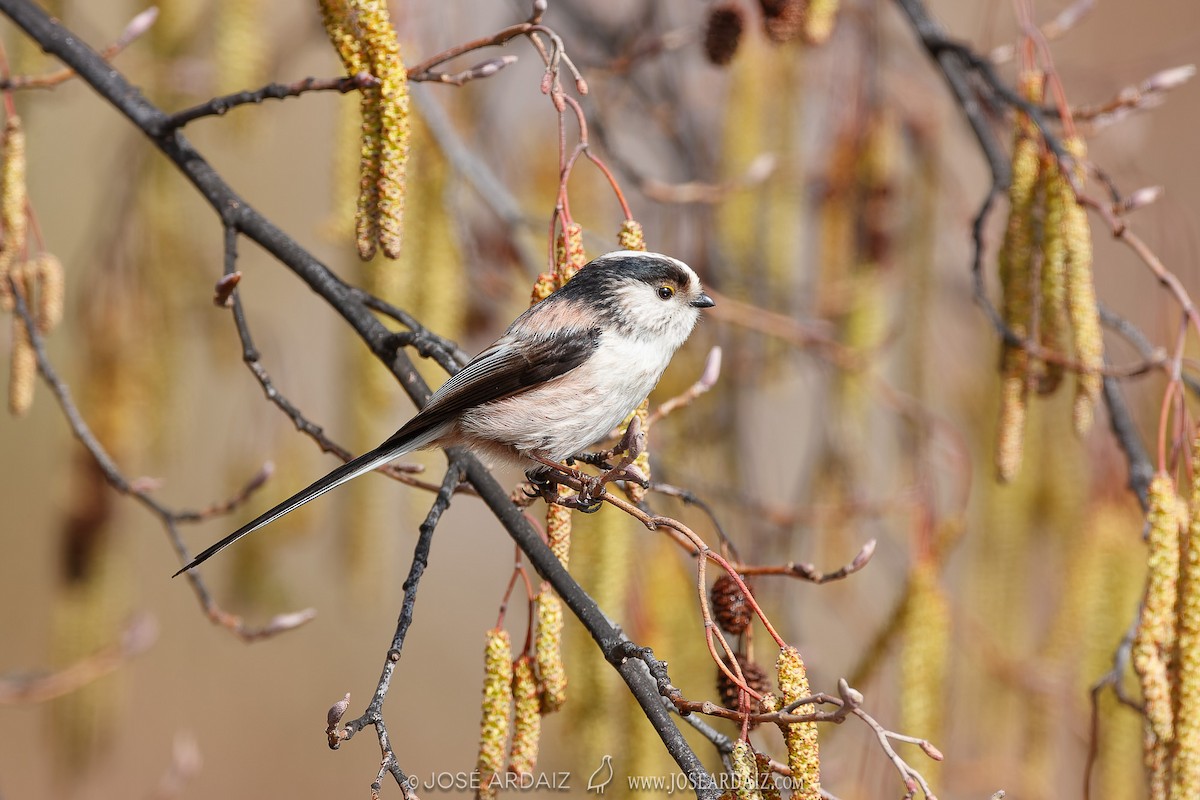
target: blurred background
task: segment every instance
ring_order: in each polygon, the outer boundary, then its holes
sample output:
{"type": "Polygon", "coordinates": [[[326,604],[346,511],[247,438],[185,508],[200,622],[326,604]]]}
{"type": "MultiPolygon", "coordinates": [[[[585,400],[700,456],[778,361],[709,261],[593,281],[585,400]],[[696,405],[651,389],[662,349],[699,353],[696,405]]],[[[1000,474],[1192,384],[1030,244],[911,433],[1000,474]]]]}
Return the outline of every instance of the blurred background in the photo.
{"type": "MultiPolygon", "coordinates": [[[[691,0],[552,1],[545,17],[586,77],[590,142],[614,173],[651,248],[685,259],[720,296],[652,398],[669,399],[697,380],[711,346],[724,348],[718,385],[653,430],[653,475],[705,499],[746,564],[805,562],[833,571],[875,538],[872,563],[843,581],[816,586],[786,577],[757,577],[755,591],[781,634],[803,652],[814,691],[848,678],[884,726],[933,741],[947,758],[938,766],[911,747],[904,753],[944,797],[1047,797],[1080,791],[1091,733],[1088,687],[1105,672],[1136,611],[1145,574],[1141,515],[1103,414],[1086,438],[1074,436],[1067,392],[1032,405],[1022,473],[1007,487],[994,481],[998,338],[970,296],[970,222],[988,187],[986,165],[941,80],[893,4],[844,1],[828,43],[776,42],[765,34],[759,4],[743,2],[745,33],[728,64],[714,65],[702,45],[711,5],[691,0]]],[[[219,604],[253,624],[311,606],[311,624],[250,645],[204,618],[158,520],[105,485],[43,385],[25,417],[0,416],[0,676],[14,680],[84,661],[101,678],[53,700],[0,705],[0,797],[366,795],[380,757],[370,730],[332,754],[324,742],[325,710],[348,691],[355,716],[371,697],[392,635],[413,544],[431,495],[371,475],[280,521],[203,568],[219,604]],[[139,654],[102,661],[133,621],[139,654]]],[[[48,350],[84,415],[127,477],[153,481],[155,498],[176,509],[201,509],[232,496],[269,461],[273,477],[241,508],[182,530],[195,551],[335,465],[267,401],[245,365],[230,314],[210,302],[221,268],[221,225],[172,165],[81,83],[16,95],[28,133],[29,197],[45,244],[65,264],[67,313],[48,350]]],[[[526,306],[535,276],[545,268],[558,179],[558,116],[540,88],[542,61],[524,39],[504,48],[518,63],[468,85],[418,87],[403,255],[362,264],[353,247],[359,100],[326,92],[246,107],[188,125],[186,135],[243,197],[348,281],[366,286],[475,353],[526,306]]],[[[422,778],[471,770],[477,750],[483,643],[511,574],[514,546],[478,501],[458,496],[437,532],[411,632],[385,710],[401,767],[422,778]]],[[[230,91],[341,73],[315,3],[165,0],[155,25],[114,61],[159,106],[172,111],[230,91]]],[[[357,452],[388,436],[414,409],[349,328],[289,272],[244,241],[238,266],[249,325],[274,384],[335,440],[357,452]]],[[[689,556],[608,508],[576,523],[571,571],[636,641],[652,646],[690,699],[716,698],[715,669],[705,649],[689,556]]],[[[1191,156],[1200,95],[1188,84],[1161,106],[1088,133],[1091,157],[1125,190],[1161,183],[1166,195],[1133,223],[1184,286],[1196,288],[1200,164],[1191,156]]],[[[1190,2],[1100,3],[1051,47],[1071,103],[1099,104],[1155,72],[1198,59],[1200,27],[1190,2]]],[[[545,720],[541,769],[571,772],[574,797],[607,753],[619,776],[676,772],[626,691],[575,622],[567,619],[568,706],[545,720]]],[[[391,3],[407,64],[527,18],[524,2],[391,3]]],[[[1161,345],[1173,343],[1180,311],[1141,263],[1094,222],[1098,296],[1161,345]]],[[[899,795],[902,785],[866,727],[821,727],[823,786],[843,799],[899,795]]],[[[1104,798],[1142,795],[1140,720],[1105,694],[1093,785],[1104,798]]],[[[589,255],[614,249],[622,210],[602,173],[581,161],[568,188],[589,255]]],[[[1009,3],[930,3],[950,33],[987,53],[1018,35],[1009,3]]],[[[55,0],[54,13],[93,47],[113,42],[142,5],[55,0]]],[[[1164,380],[1157,372],[1123,383],[1145,443],[1153,443],[1164,380]]],[[[6,22],[0,28],[14,73],[39,73],[56,67],[6,22]]],[[[651,494],[650,503],[716,542],[714,523],[697,508],[651,494]]],[[[776,655],[759,630],[748,655],[770,669],[776,655]]],[[[986,265],[992,276],[1003,211],[993,215],[986,265]]],[[[523,602],[506,616],[515,641],[525,636],[523,602]]],[[[1110,336],[1109,358],[1129,364],[1137,352],[1110,336]]],[[[782,758],[776,732],[757,731],[755,744],[782,758]]],[[[436,482],[444,456],[416,455],[436,482]]],[[[1037,21],[1051,20],[1065,3],[1037,4],[1037,21]]],[[[692,739],[709,768],[720,768],[714,749],[692,739]]],[[[487,50],[454,63],[461,70],[495,53],[487,50]]],[[[435,364],[420,366],[432,384],[445,379],[435,364]]]]}

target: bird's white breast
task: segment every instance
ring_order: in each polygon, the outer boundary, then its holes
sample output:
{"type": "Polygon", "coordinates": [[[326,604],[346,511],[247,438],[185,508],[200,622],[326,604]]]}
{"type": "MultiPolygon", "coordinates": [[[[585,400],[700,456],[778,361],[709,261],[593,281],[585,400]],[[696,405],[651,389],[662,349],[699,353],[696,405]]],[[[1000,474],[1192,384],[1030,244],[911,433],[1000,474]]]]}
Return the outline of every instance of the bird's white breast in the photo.
{"type": "Polygon", "coordinates": [[[464,412],[459,424],[462,434],[511,447],[521,453],[533,453],[558,461],[582,451],[602,439],[628,416],[655,386],[673,355],[673,349],[654,339],[623,335],[610,330],[604,333],[597,348],[587,361],[568,373],[512,397],[486,404],[464,412]]]}

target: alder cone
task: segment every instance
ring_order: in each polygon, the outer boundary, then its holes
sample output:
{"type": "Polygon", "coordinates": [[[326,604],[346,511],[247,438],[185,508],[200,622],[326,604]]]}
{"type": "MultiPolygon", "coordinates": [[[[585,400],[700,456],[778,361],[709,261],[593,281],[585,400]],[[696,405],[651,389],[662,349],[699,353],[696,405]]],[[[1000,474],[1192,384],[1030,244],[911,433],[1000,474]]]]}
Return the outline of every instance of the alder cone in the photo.
{"type": "MultiPolygon", "coordinates": [[[[753,610],[744,593],[732,576],[724,574],[714,582],[710,592],[710,596],[716,621],[723,631],[736,635],[742,633],[748,628],[753,616],[753,610]]],[[[751,588],[748,582],[747,588],[751,588]]]]}
{"type": "Polygon", "coordinates": [[[731,2],[717,5],[710,12],[705,29],[704,47],[706,55],[711,63],[720,66],[728,65],[735,55],[745,27],[744,11],[736,4],[731,2]]]}
{"type": "MultiPolygon", "coordinates": [[[[747,685],[752,689],[760,694],[766,694],[772,690],[770,678],[764,668],[739,653],[736,659],[747,685]]],[[[739,687],[718,667],[717,672],[717,689],[721,704],[727,708],[736,710],[738,706],[739,687]]],[[[751,701],[751,711],[755,713],[763,711],[757,699],[751,701]]]]}
{"type": "Polygon", "coordinates": [[[807,0],[760,0],[763,16],[764,31],[770,41],[781,44],[794,40],[801,33],[807,16],[808,6],[807,0]]]}

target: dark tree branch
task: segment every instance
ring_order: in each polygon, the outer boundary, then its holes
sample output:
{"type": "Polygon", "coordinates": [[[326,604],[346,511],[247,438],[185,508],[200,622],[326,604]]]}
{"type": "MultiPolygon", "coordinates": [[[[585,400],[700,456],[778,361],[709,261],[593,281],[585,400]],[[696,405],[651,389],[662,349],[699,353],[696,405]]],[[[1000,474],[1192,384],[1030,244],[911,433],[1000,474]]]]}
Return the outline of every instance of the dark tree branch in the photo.
{"type": "MultiPolygon", "coordinates": [[[[392,334],[347,285],[300,245],[241,198],[178,131],[169,125],[169,116],[153,104],[77,36],[61,26],[30,0],[0,0],[0,9],[45,50],[76,71],[80,78],[142,131],[186,177],[216,212],[222,224],[255,242],[293,272],[338,313],[388,367],[418,406],[427,402],[430,391],[405,352],[395,349],[392,334]]],[[[592,598],[574,581],[489,471],[473,456],[451,453],[485,503],[542,576],[552,585],[606,655],[625,637],[606,617],[592,598]]],[[[661,703],[656,685],[638,661],[622,660],[616,668],[678,765],[687,775],[699,798],[716,798],[719,794],[711,777],[661,703]]],[[[455,364],[442,364],[452,371],[455,364]]],[[[398,766],[393,774],[400,781],[398,766]]]]}
{"type": "Polygon", "coordinates": [[[1110,377],[1104,377],[1102,386],[1105,403],[1108,409],[1110,425],[1119,445],[1125,454],[1128,466],[1128,486],[1135,494],[1143,510],[1148,510],[1149,504],[1148,492],[1155,470],[1150,457],[1141,441],[1139,433],[1121,392],[1118,379],[1110,377]]]}
{"type": "Polygon", "coordinates": [[[452,456],[437,495],[425,519],[419,527],[419,534],[408,575],[403,585],[404,595],[396,629],[376,691],[363,716],[347,724],[344,738],[349,739],[357,732],[368,725],[376,725],[382,718],[382,707],[388,691],[395,668],[400,659],[408,630],[412,622],[418,586],[425,570],[428,566],[433,534],[442,515],[449,506],[455,490],[464,476],[461,464],[460,454],[452,456]]]}

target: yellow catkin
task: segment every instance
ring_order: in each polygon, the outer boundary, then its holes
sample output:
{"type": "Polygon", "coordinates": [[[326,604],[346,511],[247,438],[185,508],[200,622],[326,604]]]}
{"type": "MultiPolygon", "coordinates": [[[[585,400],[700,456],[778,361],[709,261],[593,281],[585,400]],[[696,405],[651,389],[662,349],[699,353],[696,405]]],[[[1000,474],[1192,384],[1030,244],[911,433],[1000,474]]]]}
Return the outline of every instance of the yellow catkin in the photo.
{"type": "Polygon", "coordinates": [[[1148,513],[1148,572],[1141,615],[1132,647],[1133,666],[1140,680],[1145,706],[1144,756],[1150,779],[1152,796],[1164,796],[1167,782],[1167,757],[1174,730],[1170,675],[1172,654],[1177,638],[1175,610],[1178,590],[1180,543],[1180,518],[1174,483],[1166,473],[1159,473],[1153,479],[1149,491],[1150,505],[1148,513]]]}
{"type": "MultiPolygon", "coordinates": [[[[263,82],[269,51],[262,41],[263,32],[268,29],[266,22],[266,4],[261,0],[219,0],[215,13],[215,48],[214,59],[217,70],[217,86],[219,92],[225,93],[254,88],[263,82]]],[[[250,115],[238,115],[238,119],[247,121],[254,118],[250,115]]]]}
{"type": "MultiPolygon", "coordinates": [[[[818,800],[820,796],[820,765],[816,722],[791,723],[783,727],[789,766],[792,771],[793,797],[799,800],[818,800]]],[[[787,705],[811,694],[804,663],[799,653],[794,647],[785,646],[781,651],[777,660],[777,675],[783,705],[787,705]]],[[[796,714],[805,714],[813,710],[813,705],[803,705],[795,709],[796,714]]]]}
{"type": "Polygon", "coordinates": [[[354,26],[350,19],[349,10],[344,0],[320,0],[323,25],[332,44],[338,52],[348,75],[355,75],[365,70],[361,44],[354,32],[354,26]]]}
{"type": "MultiPolygon", "coordinates": [[[[1042,157],[1041,183],[1045,204],[1041,255],[1039,343],[1047,350],[1065,356],[1069,354],[1068,346],[1069,324],[1067,307],[1066,258],[1067,254],[1065,232],[1066,211],[1070,186],[1066,185],[1067,195],[1063,191],[1064,178],[1053,154],[1045,153],[1042,157]]],[[[1039,394],[1050,394],[1059,386],[1063,376],[1062,364],[1046,363],[1038,383],[1039,394]]]]}
{"type": "Polygon", "coordinates": [[[1004,482],[1011,482],[1018,473],[1023,459],[1024,443],[1024,435],[1027,413],[1028,392],[1026,375],[1018,369],[1006,369],[1002,378],[1000,402],[1000,414],[997,430],[997,437],[995,459],[998,479],[1004,482]]]}
{"type": "MultiPolygon", "coordinates": [[[[1128,625],[1128,612],[1138,607],[1143,588],[1142,574],[1129,566],[1145,559],[1144,547],[1138,535],[1143,523],[1142,516],[1124,498],[1097,502],[1077,540],[1081,542],[1078,554],[1072,558],[1079,561],[1073,572],[1098,573],[1095,578],[1089,578],[1077,590],[1081,600],[1081,624],[1062,645],[1065,656],[1078,666],[1074,691],[1077,697],[1085,697],[1095,679],[1111,670],[1115,643],[1121,640],[1128,625]]],[[[1145,776],[1141,760],[1142,719],[1118,701],[1113,692],[1104,692],[1099,699],[1100,734],[1092,796],[1106,798],[1132,798],[1142,795],[1145,776]]]]}
{"type": "Polygon", "coordinates": [[[732,785],[732,795],[737,800],[763,800],[763,796],[758,787],[758,766],[753,749],[745,739],[739,739],[736,743],[730,756],[732,785]]]}
{"type": "Polygon", "coordinates": [[[398,259],[401,247],[407,164],[410,144],[410,100],[406,70],[402,61],[398,38],[391,21],[386,0],[355,0],[354,6],[358,13],[358,21],[364,33],[365,49],[371,72],[381,81],[376,96],[379,104],[378,205],[379,246],[388,258],[398,259]]]}
{"type": "Polygon", "coordinates": [[[565,668],[562,657],[562,637],[564,620],[561,602],[547,583],[543,583],[536,599],[535,656],[538,675],[542,684],[540,699],[541,713],[546,714],[559,710],[565,702],[567,681],[565,668]]]}
{"type": "Polygon", "coordinates": [[[12,317],[12,348],[10,363],[8,402],[10,413],[15,416],[20,416],[26,413],[32,405],[37,372],[36,357],[24,320],[15,313],[12,317]]]}
{"type": "Polygon", "coordinates": [[[362,132],[359,142],[359,198],[354,211],[354,237],[359,249],[359,258],[365,261],[373,259],[379,242],[379,176],[382,172],[383,109],[378,86],[366,86],[359,90],[359,107],[362,118],[362,132]]]}
{"type": "MultiPolygon", "coordinates": [[[[1010,210],[1003,241],[998,256],[998,266],[1002,295],[1001,314],[1008,327],[1023,340],[1030,334],[1033,308],[1032,261],[1034,250],[1034,208],[1037,197],[1041,143],[1033,124],[1024,113],[1018,112],[1015,125],[1011,178],[1008,193],[1010,210]]],[[[1002,347],[1001,370],[1002,381],[1000,411],[995,457],[998,478],[1003,481],[1011,481],[1019,470],[1022,459],[1029,383],[1029,359],[1025,350],[1005,343],[1002,347]]],[[[1043,76],[1036,72],[1026,72],[1019,77],[1022,94],[1033,103],[1041,101],[1043,76]]]]}
{"type": "Polygon", "coordinates": [[[822,45],[830,38],[836,22],[839,5],[839,0],[810,0],[807,6],[801,31],[804,41],[812,45],[822,45]]]}
{"type": "Polygon", "coordinates": [[[379,87],[367,87],[362,89],[360,106],[362,119],[360,146],[359,191],[356,207],[356,226],[355,230],[357,249],[362,260],[370,260],[376,253],[380,227],[380,222],[378,210],[382,119],[378,99],[379,87]]]}
{"type": "Polygon", "coordinates": [[[561,505],[551,504],[547,510],[547,521],[546,526],[548,545],[565,569],[569,566],[569,561],[571,538],[571,510],[561,505]]]}
{"type": "Polygon", "coordinates": [[[904,622],[904,643],[900,659],[900,727],[905,733],[935,741],[940,739],[950,634],[950,614],[947,599],[939,583],[935,564],[926,560],[916,566],[910,579],[911,593],[904,622]]]}
{"type": "Polygon", "coordinates": [[[511,644],[507,631],[498,628],[488,631],[486,638],[485,655],[485,671],[481,709],[482,715],[480,727],[479,752],[477,763],[479,786],[477,798],[493,798],[499,796],[493,777],[504,768],[505,751],[508,742],[511,710],[513,702],[512,686],[513,682],[513,668],[511,644]]]}
{"type": "MultiPolygon", "coordinates": [[[[368,204],[361,186],[362,154],[362,142],[367,130],[365,115],[366,99],[360,92],[358,100],[352,105],[352,97],[339,100],[334,138],[334,196],[329,226],[332,235],[341,237],[344,230],[355,230],[356,235],[365,232],[358,230],[363,205],[374,207],[373,200],[368,204]]],[[[360,43],[350,22],[346,0],[320,0],[320,15],[330,41],[349,77],[366,71],[360,43]]],[[[366,242],[359,239],[360,252],[366,242]]],[[[370,238],[373,249],[374,234],[370,238]]]]}
{"type": "Polygon", "coordinates": [[[7,118],[1,143],[4,163],[0,167],[0,226],[3,230],[3,244],[0,250],[0,279],[4,278],[21,258],[26,246],[27,224],[25,209],[27,198],[26,173],[26,141],[21,119],[14,113],[7,118]]]}
{"type": "MultiPolygon", "coordinates": [[[[380,85],[360,89],[361,134],[360,138],[359,191],[356,206],[356,244],[361,259],[370,260],[375,254],[380,233],[379,201],[383,123],[380,85]]],[[[356,67],[355,72],[369,70],[368,43],[365,38],[354,37],[358,44],[358,48],[349,48],[344,42],[344,37],[352,31],[360,30],[360,4],[356,2],[344,7],[330,2],[323,7],[331,16],[327,16],[326,28],[348,71],[356,67]],[[330,28],[330,18],[338,23],[330,28]]]]}
{"type": "Polygon", "coordinates": [[[758,787],[764,800],[782,800],[780,784],[776,782],[774,773],[772,769],[769,756],[761,753],[755,753],[755,757],[758,776],[758,787]]]}
{"type": "MultiPolygon", "coordinates": [[[[1180,579],[1178,605],[1177,716],[1175,722],[1175,746],[1171,792],[1171,798],[1200,798],[1200,481],[1193,481],[1187,543],[1180,579]]],[[[1194,443],[1194,475],[1200,466],[1200,439],[1194,443]]]]}
{"type": "Polygon", "coordinates": [[[557,289],[557,277],[554,272],[547,271],[539,274],[535,282],[531,295],[531,305],[545,299],[557,289]]]}
{"type": "Polygon", "coordinates": [[[586,252],[584,248],[582,227],[578,223],[570,222],[565,225],[556,242],[556,269],[558,273],[558,287],[566,284],[587,262],[586,252]]]}
{"type": "MultiPolygon", "coordinates": [[[[1077,377],[1073,416],[1075,431],[1082,436],[1092,427],[1095,406],[1101,393],[1103,360],[1103,339],[1094,283],[1091,232],[1086,212],[1064,180],[1064,190],[1071,193],[1065,205],[1064,235],[1066,251],[1066,286],[1067,308],[1076,358],[1082,370],[1077,377]]],[[[1086,157],[1086,145],[1078,136],[1064,140],[1064,146],[1075,160],[1075,178],[1082,185],[1085,175],[1083,164],[1086,157]]]]}
{"type": "Polygon", "coordinates": [[[513,664],[513,681],[514,713],[512,742],[509,760],[509,772],[523,776],[532,775],[538,758],[541,727],[541,720],[539,694],[533,659],[527,655],[523,655],[513,664]]]}
{"type": "Polygon", "coordinates": [[[40,333],[47,333],[58,325],[62,318],[65,298],[65,276],[61,262],[49,252],[43,252],[34,259],[29,266],[38,288],[36,307],[36,321],[40,333]]]}
{"type": "Polygon", "coordinates": [[[632,219],[627,219],[623,221],[617,237],[619,247],[624,250],[645,251],[646,247],[644,232],[640,223],[632,219]]]}

